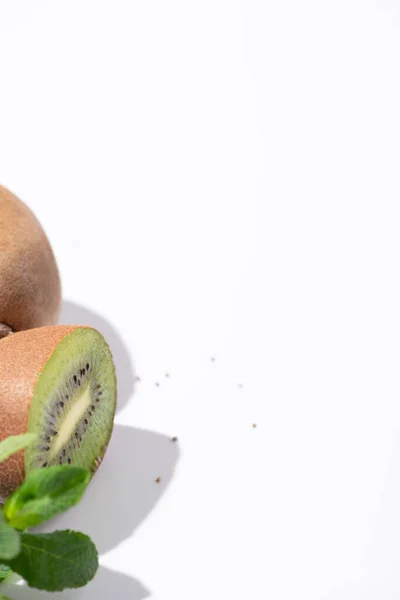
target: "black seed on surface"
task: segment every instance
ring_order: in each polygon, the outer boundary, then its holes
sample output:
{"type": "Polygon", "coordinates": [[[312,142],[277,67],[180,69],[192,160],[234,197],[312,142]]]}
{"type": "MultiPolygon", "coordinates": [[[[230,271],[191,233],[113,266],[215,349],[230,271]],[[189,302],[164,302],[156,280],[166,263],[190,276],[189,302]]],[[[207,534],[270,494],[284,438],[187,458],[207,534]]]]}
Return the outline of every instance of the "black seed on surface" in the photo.
{"type": "Polygon", "coordinates": [[[71,458],[68,458],[68,464],[71,464],[71,458]]]}
{"type": "Polygon", "coordinates": [[[77,377],[75,374],[73,378],[75,383],[77,382],[77,377]]]}
{"type": "Polygon", "coordinates": [[[62,409],[64,407],[64,403],[62,400],[59,404],[62,409]]]}
{"type": "Polygon", "coordinates": [[[91,412],[87,413],[90,415],[88,416],[92,416],[92,413],[91,412]]]}
{"type": "Polygon", "coordinates": [[[50,450],[50,447],[46,446],[47,447],[42,447],[41,450],[46,452],[50,450]]]}
{"type": "Polygon", "coordinates": [[[77,440],[79,437],[79,435],[76,431],[75,436],[77,440]]]}
{"type": "Polygon", "coordinates": [[[54,430],[51,430],[50,433],[51,436],[55,436],[58,435],[58,432],[54,430]]]}
{"type": "Polygon", "coordinates": [[[82,385],[81,384],[80,380],[78,378],[78,386],[82,385]]]}
{"type": "Polygon", "coordinates": [[[95,388],[96,390],[101,388],[101,386],[99,383],[95,388]]]}
{"type": "Polygon", "coordinates": [[[98,394],[100,397],[102,395],[102,391],[99,391],[98,394]]]}
{"type": "Polygon", "coordinates": [[[69,398],[68,394],[67,396],[66,394],[66,400],[70,399],[69,398]]]}
{"type": "Polygon", "coordinates": [[[82,375],[85,375],[85,371],[86,372],[84,368],[82,371],[82,375]]]}
{"type": "Polygon", "coordinates": [[[95,411],[96,408],[95,405],[92,405],[91,409],[92,407],[92,411],[95,411]]]}
{"type": "Polygon", "coordinates": [[[90,371],[89,370],[89,365],[87,362],[86,366],[86,370],[90,371]]]}
{"type": "Polygon", "coordinates": [[[96,398],[96,401],[97,403],[101,401],[100,400],[99,398],[96,398]]]}
{"type": "Polygon", "coordinates": [[[46,462],[42,464],[42,467],[45,467],[49,464],[46,462]]]}

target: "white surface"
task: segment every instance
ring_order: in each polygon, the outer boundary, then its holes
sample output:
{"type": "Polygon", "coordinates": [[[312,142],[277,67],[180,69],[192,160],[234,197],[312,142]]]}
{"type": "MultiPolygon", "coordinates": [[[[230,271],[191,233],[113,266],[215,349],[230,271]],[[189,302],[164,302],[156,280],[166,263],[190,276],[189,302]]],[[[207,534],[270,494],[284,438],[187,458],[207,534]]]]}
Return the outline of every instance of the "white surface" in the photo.
{"type": "MultiPolygon", "coordinates": [[[[95,581],[84,590],[59,595],[62,599],[247,600],[388,600],[400,597],[400,134],[400,0],[306,0],[100,1],[0,0],[0,179],[34,209],[51,238],[62,272],[65,301],[62,321],[94,324],[105,334],[113,349],[119,373],[120,407],[112,443],[103,465],[82,504],[50,526],[79,528],[93,536],[101,552],[101,569],[95,581]]],[[[47,595],[21,590],[12,595],[17,600],[43,598],[47,595]]]]}

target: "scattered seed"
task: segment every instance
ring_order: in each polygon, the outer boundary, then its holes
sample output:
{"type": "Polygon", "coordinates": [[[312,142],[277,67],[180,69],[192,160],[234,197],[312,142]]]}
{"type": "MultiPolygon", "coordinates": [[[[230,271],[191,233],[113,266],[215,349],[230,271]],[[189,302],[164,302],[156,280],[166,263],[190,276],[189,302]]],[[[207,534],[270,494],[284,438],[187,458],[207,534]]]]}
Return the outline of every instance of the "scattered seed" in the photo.
{"type": "Polygon", "coordinates": [[[46,446],[44,447],[42,447],[41,450],[46,452],[50,450],[50,447],[46,446]]]}
{"type": "Polygon", "coordinates": [[[90,366],[88,362],[86,365],[86,370],[89,371],[89,366],[90,366]]]}
{"type": "Polygon", "coordinates": [[[156,483],[160,483],[161,481],[161,477],[159,477],[161,476],[157,477],[155,481],[156,483]]]}
{"type": "Polygon", "coordinates": [[[90,412],[88,413],[91,418],[92,414],[92,413],[90,412]]]}
{"type": "Polygon", "coordinates": [[[172,439],[172,442],[177,442],[178,441],[178,437],[176,436],[175,435],[172,439]]]}
{"type": "Polygon", "coordinates": [[[64,403],[62,400],[59,404],[62,409],[64,407],[64,403]]]}
{"type": "Polygon", "coordinates": [[[75,436],[75,438],[78,439],[79,437],[79,435],[76,431],[75,436]]]}
{"type": "Polygon", "coordinates": [[[97,404],[100,400],[99,398],[96,398],[96,399],[97,404]]]}
{"type": "Polygon", "coordinates": [[[75,374],[73,377],[75,384],[77,381],[77,377],[75,374]]]}
{"type": "Polygon", "coordinates": [[[102,391],[99,391],[98,394],[98,396],[101,396],[102,395],[102,391]]]}
{"type": "Polygon", "coordinates": [[[97,410],[96,409],[95,405],[93,405],[91,406],[92,410],[93,411],[97,410]]]}
{"type": "Polygon", "coordinates": [[[58,435],[58,432],[54,430],[50,430],[50,434],[51,436],[55,436],[58,435]]]}
{"type": "Polygon", "coordinates": [[[88,425],[88,421],[86,418],[84,421],[86,425],[88,425]]]}
{"type": "Polygon", "coordinates": [[[69,398],[68,393],[65,398],[66,398],[67,401],[69,398]]]}
{"type": "Polygon", "coordinates": [[[45,467],[49,464],[46,462],[42,464],[42,467],[45,467]]]}
{"type": "Polygon", "coordinates": [[[71,458],[68,458],[68,464],[71,464],[71,458]]]}
{"type": "Polygon", "coordinates": [[[78,386],[81,386],[81,382],[78,378],[78,386]]]}

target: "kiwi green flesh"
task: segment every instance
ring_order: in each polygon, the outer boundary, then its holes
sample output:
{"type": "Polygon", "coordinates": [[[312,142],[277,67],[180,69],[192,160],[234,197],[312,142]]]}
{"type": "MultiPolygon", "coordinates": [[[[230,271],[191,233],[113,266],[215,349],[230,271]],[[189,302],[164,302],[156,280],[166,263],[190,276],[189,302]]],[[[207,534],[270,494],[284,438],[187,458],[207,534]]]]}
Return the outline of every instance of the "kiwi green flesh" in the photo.
{"type": "Polygon", "coordinates": [[[80,466],[94,472],[100,464],[111,435],[116,404],[116,382],[114,365],[110,351],[103,337],[96,330],[85,328],[78,328],[64,338],[54,351],[41,373],[36,384],[28,416],[28,431],[37,434],[38,443],[25,451],[25,467],[27,473],[34,468],[63,464],[70,464],[80,466]]]}

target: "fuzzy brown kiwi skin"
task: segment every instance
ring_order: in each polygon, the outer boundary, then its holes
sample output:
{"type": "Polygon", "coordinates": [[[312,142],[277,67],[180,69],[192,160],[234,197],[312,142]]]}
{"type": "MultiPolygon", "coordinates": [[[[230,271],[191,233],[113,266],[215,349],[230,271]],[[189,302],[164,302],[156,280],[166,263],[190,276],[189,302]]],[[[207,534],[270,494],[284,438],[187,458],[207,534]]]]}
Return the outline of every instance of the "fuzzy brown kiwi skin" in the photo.
{"type": "MultiPolygon", "coordinates": [[[[11,435],[18,435],[28,431],[28,414],[37,381],[45,365],[60,342],[77,328],[81,329],[83,327],[69,326],[58,326],[54,327],[45,327],[8,336],[0,342],[0,441],[11,435]]],[[[0,501],[4,499],[22,483],[25,477],[24,451],[20,451],[0,464],[0,501]]]]}
{"type": "Polygon", "coordinates": [[[0,339],[8,333],[7,328],[14,332],[57,323],[61,305],[61,287],[59,274],[55,258],[48,240],[40,224],[30,209],[6,188],[0,186],[0,339]]]}

